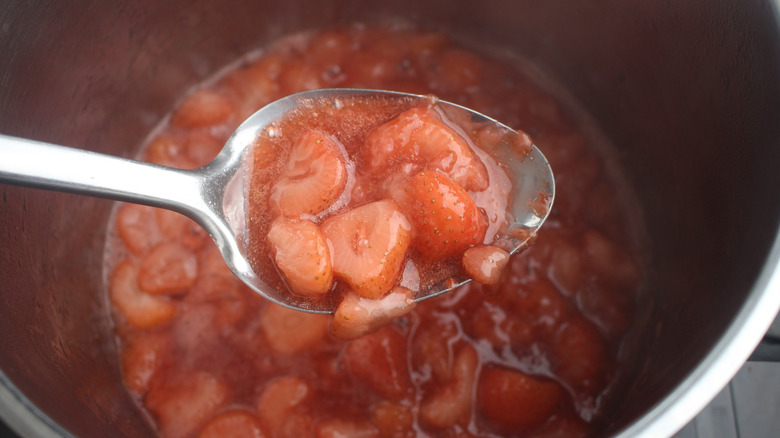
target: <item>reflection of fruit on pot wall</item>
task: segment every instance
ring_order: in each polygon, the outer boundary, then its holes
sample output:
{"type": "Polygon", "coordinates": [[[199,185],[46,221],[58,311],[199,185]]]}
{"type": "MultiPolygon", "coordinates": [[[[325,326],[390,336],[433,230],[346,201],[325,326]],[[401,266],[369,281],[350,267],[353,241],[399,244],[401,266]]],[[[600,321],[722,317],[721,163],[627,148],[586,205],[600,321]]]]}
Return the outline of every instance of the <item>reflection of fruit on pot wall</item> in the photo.
{"type": "MultiPolygon", "coordinates": [[[[217,436],[230,432],[245,436],[400,436],[456,434],[467,430],[472,436],[587,436],[603,413],[600,399],[621,395],[615,383],[623,364],[617,353],[631,322],[643,275],[639,220],[626,212],[625,183],[614,178],[603,150],[576,107],[535,82],[520,65],[459,46],[440,34],[418,29],[349,27],[282,39],[261,55],[191,92],[149,141],[143,158],[163,164],[190,168],[207,162],[239,121],[259,106],[290,93],[313,87],[370,87],[431,94],[467,106],[530,133],[551,162],[558,181],[558,198],[550,217],[530,250],[512,258],[497,285],[473,284],[447,295],[411,306],[403,293],[442,273],[460,271],[463,251],[490,242],[504,224],[509,186],[500,177],[461,140],[452,144],[453,136],[425,106],[390,113],[361,132],[282,128],[274,136],[289,136],[289,144],[255,155],[250,231],[257,236],[249,254],[271,283],[316,300],[335,284],[346,303],[335,316],[356,325],[331,323],[332,317],[300,313],[266,302],[241,285],[223,265],[212,243],[188,220],[145,207],[123,206],[118,209],[108,250],[112,256],[109,291],[121,344],[122,374],[126,385],[164,437],[217,436]],[[382,326],[349,311],[367,297],[392,303],[382,326]],[[424,126],[430,142],[417,151],[404,138],[406,126],[424,126]],[[358,252],[354,239],[371,243],[358,252]]],[[[483,261],[502,254],[477,252],[471,256],[483,261]]]]}

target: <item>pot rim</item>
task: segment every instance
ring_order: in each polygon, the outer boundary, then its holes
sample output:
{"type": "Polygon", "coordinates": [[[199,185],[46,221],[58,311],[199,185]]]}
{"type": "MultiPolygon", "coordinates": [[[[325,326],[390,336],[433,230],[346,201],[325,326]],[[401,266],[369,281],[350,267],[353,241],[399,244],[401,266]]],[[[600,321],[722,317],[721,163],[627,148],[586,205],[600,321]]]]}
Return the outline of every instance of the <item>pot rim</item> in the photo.
{"type": "MultiPolygon", "coordinates": [[[[749,358],[777,316],[780,309],[780,230],[777,231],[772,247],[746,301],[721,338],[692,372],[670,393],[653,408],[618,434],[615,438],[646,438],[669,437],[676,433],[697,416],[733,378],[749,358]]],[[[780,5],[780,0],[774,2],[780,5]]]]}
{"type": "Polygon", "coordinates": [[[64,429],[36,406],[12,383],[0,369],[0,417],[15,433],[26,437],[51,438],[75,438],[64,429]]]}

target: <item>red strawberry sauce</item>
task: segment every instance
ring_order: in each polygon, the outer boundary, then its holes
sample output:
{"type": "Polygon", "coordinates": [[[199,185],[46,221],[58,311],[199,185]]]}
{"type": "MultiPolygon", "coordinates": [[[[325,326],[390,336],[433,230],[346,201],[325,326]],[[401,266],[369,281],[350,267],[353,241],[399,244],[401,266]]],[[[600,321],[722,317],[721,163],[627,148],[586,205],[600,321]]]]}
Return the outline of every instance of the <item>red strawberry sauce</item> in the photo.
{"type": "MultiPolygon", "coordinates": [[[[349,290],[374,300],[383,297],[408,274],[403,284],[413,294],[453,277],[461,280],[467,276],[460,267],[462,253],[471,246],[492,243],[507,226],[510,179],[477,141],[477,127],[456,125],[430,98],[386,98],[344,97],[335,102],[328,100],[310,102],[264,132],[254,147],[254,162],[248,194],[249,258],[257,272],[277,289],[290,295],[338,302],[349,290]],[[329,242],[335,280],[330,291],[318,297],[294,287],[297,281],[326,275],[323,269],[307,269],[302,261],[300,269],[291,272],[279,263],[303,237],[291,234],[287,241],[268,242],[269,226],[278,216],[306,222],[320,227],[329,242]],[[410,223],[403,229],[388,227],[388,217],[367,217],[345,220],[353,209],[376,202],[388,202],[410,223]],[[300,200],[300,206],[276,207],[279,192],[287,193],[288,205],[300,200]],[[347,168],[346,183],[334,184],[332,175],[342,168],[347,168]],[[340,157],[329,161],[319,158],[327,154],[340,157]],[[385,241],[400,234],[393,245],[388,246],[385,241]],[[297,177],[288,177],[291,167],[296,167],[297,177]],[[372,269],[384,267],[378,275],[372,275],[372,269]],[[408,278],[410,271],[417,272],[419,278],[408,278]],[[365,234],[357,229],[362,225],[367,227],[365,234]],[[479,193],[475,200],[469,193],[479,193]],[[345,252],[355,253],[345,259],[345,252]]],[[[311,251],[302,251],[293,258],[312,260],[311,251]]]]}
{"type": "MultiPolygon", "coordinates": [[[[629,189],[596,126],[568,96],[525,63],[460,46],[442,34],[413,28],[354,25],[283,38],[189,93],[147,141],[142,158],[160,164],[192,169],[211,160],[240,121],[268,102],[304,89],[334,87],[378,88],[433,95],[475,109],[529,134],[549,159],[556,175],[557,194],[552,214],[529,250],[511,258],[499,282],[491,286],[472,284],[450,294],[424,302],[377,331],[352,341],[337,340],[328,332],[332,317],[295,312],[266,302],[233,277],[204,231],[184,217],[143,206],[118,205],[106,249],[107,289],[118,336],[121,372],[126,386],[160,435],[166,437],[482,437],[596,437],[629,368],[627,342],[638,316],[645,268],[641,220],[629,189]]],[[[279,194],[276,209],[264,209],[271,194],[282,175],[292,182],[316,173],[341,188],[338,196],[328,193],[282,226],[307,235],[317,232],[295,221],[310,220],[325,230],[313,253],[326,254],[327,233],[358,227],[369,214],[386,218],[382,243],[391,259],[404,247],[401,276],[407,286],[458,265],[434,269],[417,246],[422,242],[450,245],[431,226],[432,236],[415,236],[413,223],[428,220],[427,212],[416,218],[407,210],[410,192],[396,187],[416,181],[413,193],[435,182],[439,205],[466,213],[472,210],[457,194],[464,189],[485,212],[484,240],[493,237],[503,223],[501,198],[477,191],[485,173],[493,188],[495,168],[473,168],[466,153],[458,163],[436,153],[380,151],[366,156],[361,147],[370,132],[418,102],[372,104],[369,111],[343,103],[336,118],[307,115],[285,125],[274,137],[282,143],[268,153],[255,155],[251,207],[253,213],[252,232],[263,237],[279,213],[301,208],[279,194]],[[323,164],[310,172],[285,161],[291,154],[323,164]],[[295,145],[304,130],[323,130],[326,136],[309,135],[310,143],[295,145]],[[372,206],[349,216],[339,216],[365,205],[372,206]],[[344,168],[330,168],[333,161],[344,160],[344,168]],[[446,176],[419,176],[424,170],[446,176]]],[[[258,268],[283,287],[267,239],[249,248],[258,268]]],[[[353,280],[374,292],[387,286],[379,281],[384,265],[375,278],[353,280]]],[[[317,294],[324,276],[312,281],[306,293],[317,294]]],[[[449,214],[429,216],[446,222],[449,214]]],[[[484,164],[486,155],[473,151],[484,164]]]]}

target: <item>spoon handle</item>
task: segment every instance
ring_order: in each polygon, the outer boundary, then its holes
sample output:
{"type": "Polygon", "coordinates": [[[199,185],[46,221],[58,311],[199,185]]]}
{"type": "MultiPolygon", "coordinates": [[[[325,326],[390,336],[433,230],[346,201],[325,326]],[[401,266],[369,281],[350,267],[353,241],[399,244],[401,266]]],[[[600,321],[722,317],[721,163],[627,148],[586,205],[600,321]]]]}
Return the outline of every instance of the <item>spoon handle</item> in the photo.
{"type": "Polygon", "coordinates": [[[178,211],[190,210],[186,207],[201,203],[200,186],[192,171],[169,168],[118,157],[26,139],[0,135],[0,182],[5,183],[105,198],[162,207],[178,211]]]}
{"type": "MultiPolygon", "coordinates": [[[[229,223],[224,210],[224,192],[220,179],[228,179],[234,172],[215,172],[205,167],[197,170],[180,170],[94,152],[0,134],[0,183],[4,183],[71,193],[159,207],[179,212],[198,222],[210,234],[234,272],[252,272],[236,241],[236,233],[229,223]]],[[[231,204],[232,211],[239,208],[231,204]]]]}

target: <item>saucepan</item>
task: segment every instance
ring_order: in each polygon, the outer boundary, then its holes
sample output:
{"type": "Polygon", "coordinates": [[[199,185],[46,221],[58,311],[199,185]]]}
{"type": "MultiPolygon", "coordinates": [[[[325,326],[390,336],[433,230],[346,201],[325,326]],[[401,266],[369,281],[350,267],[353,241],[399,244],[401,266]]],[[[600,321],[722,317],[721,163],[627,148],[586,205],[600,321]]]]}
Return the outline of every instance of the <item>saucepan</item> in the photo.
{"type": "MultiPolygon", "coordinates": [[[[611,409],[600,436],[667,437],[683,426],[726,385],[761,339],[780,308],[780,20],[777,1],[755,0],[661,2],[604,0],[600,2],[552,1],[397,0],[389,3],[352,0],[308,1],[158,1],[109,2],[92,0],[34,1],[5,3],[0,18],[0,133],[132,157],[148,132],[186,90],[240,56],[286,33],[357,21],[404,20],[445,32],[460,40],[519,54],[561,84],[586,108],[614,144],[629,181],[637,193],[652,244],[648,293],[654,302],[640,313],[643,326],[624,397],[611,409]]],[[[0,417],[22,435],[36,437],[151,436],[152,428],[123,389],[103,286],[103,248],[111,205],[109,201],[2,185],[0,189],[0,417]]]]}

